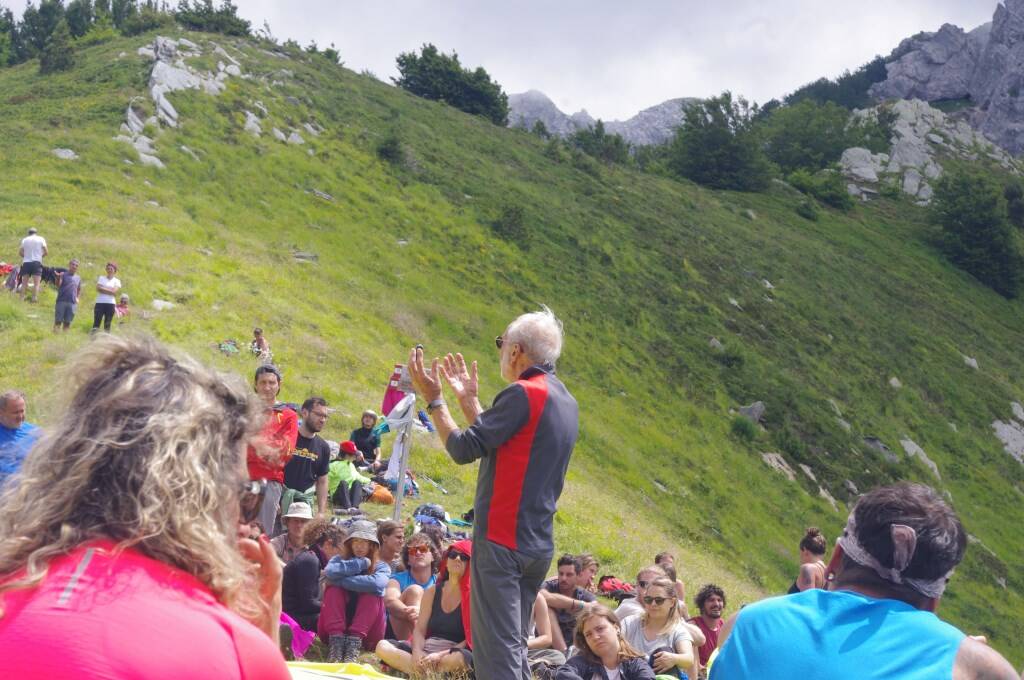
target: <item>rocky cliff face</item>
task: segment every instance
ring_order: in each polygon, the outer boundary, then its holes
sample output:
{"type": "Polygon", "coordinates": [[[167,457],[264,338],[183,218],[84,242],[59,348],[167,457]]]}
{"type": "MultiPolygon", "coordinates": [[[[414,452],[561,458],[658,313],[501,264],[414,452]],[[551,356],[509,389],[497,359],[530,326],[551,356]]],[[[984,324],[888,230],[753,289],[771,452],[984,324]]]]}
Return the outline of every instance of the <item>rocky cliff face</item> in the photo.
{"type": "Polygon", "coordinates": [[[972,125],[999,146],[1015,154],[1024,152],[1024,27],[1024,0],[1006,0],[997,7],[992,21],[968,33],[947,23],[934,33],[923,33],[903,41],[887,62],[887,79],[871,87],[870,94],[878,99],[906,99],[917,98],[928,101],[956,99],[969,99],[971,104],[966,113],[972,125]]]}
{"type": "MultiPolygon", "coordinates": [[[[509,95],[509,126],[531,129],[537,121],[542,122],[549,132],[560,137],[565,137],[595,124],[596,120],[584,110],[571,115],[564,114],[543,92],[532,90],[526,93],[509,95]]],[[[661,144],[672,138],[675,128],[682,124],[684,107],[698,100],[689,98],[676,98],[644,110],[625,121],[609,121],[604,124],[609,133],[619,134],[628,142],[637,146],[661,144]]]]}

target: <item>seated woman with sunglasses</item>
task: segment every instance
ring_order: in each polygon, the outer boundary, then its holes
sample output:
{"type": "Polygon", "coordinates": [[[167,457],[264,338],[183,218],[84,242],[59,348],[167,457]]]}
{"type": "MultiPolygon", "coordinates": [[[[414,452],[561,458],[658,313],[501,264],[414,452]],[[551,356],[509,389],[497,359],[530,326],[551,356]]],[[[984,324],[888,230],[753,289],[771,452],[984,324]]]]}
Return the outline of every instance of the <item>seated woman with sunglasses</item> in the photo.
{"type": "Polygon", "coordinates": [[[688,627],[681,617],[673,581],[665,577],[658,577],[648,583],[642,598],[644,613],[625,618],[622,624],[623,637],[637,650],[648,657],[648,664],[659,674],[686,680],[693,667],[693,638],[688,627]]]}
{"type": "Polygon", "coordinates": [[[247,481],[244,444],[262,426],[261,408],[244,384],[219,374],[186,357],[176,357],[152,339],[129,339],[108,335],[94,340],[74,361],[64,388],[71,400],[62,417],[51,425],[23,467],[18,484],[5,487],[0,503],[0,662],[4,677],[46,678],[69,677],[137,678],[166,677],[287,679],[289,674],[277,645],[281,566],[266,538],[240,538],[253,517],[240,516],[239,500],[258,510],[259,484],[247,481]]]}
{"type": "Polygon", "coordinates": [[[321,572],[331,558],[341,555],[346,533],[342,526],[333,524],[329,518],[318,518],[311,521],[304,527],[301,540],[304,547],[284,568],[282,586],[282,599],[284,612],[293,618],[305,631],[316,631],[321,607],[321,572]]]}
{"type": "Polygon", "coordinates": [[[386,587],[384,597],[390,629],[388,636],[400,640],[409,640],[419,614],[421,601],[425,590],[434,585],[436,571],[441,557],[431,538],[425,533],[416,533],[410,537],[401,550],[401,560],[405,570],[393,574],[386,587]]]}
{"type": "Polygon", "coordinates": [[[384,591],[390,576],[390,566],[379,558],[379,543],[375,524],[367,520],[357,520],[351,524],[340,555],[331,558],[325,567],[324,575],[328,584],[324,592],[318,626],[318,636],[329,644],[329,662],[356,662],[361,649],[372,651],[384,636],[385,626],[384,591]]]}
{"type": "Polygon", "coordinates": [[[438,575],[437,583],[426,590],[411,641],[382,640],[376,647],[377,656],[391,668],[410,675],[419,675],[432,672],[449,673],[464,673],[472,669],[472,640],[470,630],[470,577],[469,562],[472,549],[471,540],[459,540],[449,548],[438,575]]]}
{"type": "Polygon", "coordinates": [[[642,655],[624,637],[618,620],[610,609],[601,605],[596,605],[583,611],[579,616],[574,635],[575,647],[578,653],[557,669],[554,675],[555,680],[655,680],[654,672],[642,655]]]}

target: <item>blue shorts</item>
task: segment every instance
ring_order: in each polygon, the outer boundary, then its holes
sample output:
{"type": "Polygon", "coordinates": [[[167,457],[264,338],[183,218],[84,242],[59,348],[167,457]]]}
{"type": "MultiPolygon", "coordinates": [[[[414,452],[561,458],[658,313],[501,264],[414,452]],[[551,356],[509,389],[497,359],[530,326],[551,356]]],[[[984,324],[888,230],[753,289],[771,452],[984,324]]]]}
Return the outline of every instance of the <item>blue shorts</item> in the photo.
{"type": "Polygon", "coordinates": [[[66,325],[71,325],[77,311],[77,306],[75,303],[58,301],[55,307],[55,325],[65,324],[66,325]]]}

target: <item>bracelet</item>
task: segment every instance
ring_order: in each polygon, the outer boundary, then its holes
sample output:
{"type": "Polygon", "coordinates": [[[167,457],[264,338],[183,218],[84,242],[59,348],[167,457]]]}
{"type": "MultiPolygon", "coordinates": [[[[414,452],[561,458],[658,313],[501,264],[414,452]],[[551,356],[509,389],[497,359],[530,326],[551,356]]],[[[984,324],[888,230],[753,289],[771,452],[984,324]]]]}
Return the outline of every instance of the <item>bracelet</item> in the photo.
{"type": "Polygon", "coordinates": [[[428,403],[426,408],[428,413],[431,413],[438,408],[447,404],[443,399],[435,399],[428,403]]]}

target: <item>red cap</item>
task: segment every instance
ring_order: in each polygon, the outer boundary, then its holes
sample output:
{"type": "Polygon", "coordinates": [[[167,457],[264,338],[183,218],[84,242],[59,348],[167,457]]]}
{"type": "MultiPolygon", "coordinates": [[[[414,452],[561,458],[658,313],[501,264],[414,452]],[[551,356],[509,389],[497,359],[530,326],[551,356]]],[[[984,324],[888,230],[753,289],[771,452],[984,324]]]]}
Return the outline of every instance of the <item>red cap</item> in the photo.
{"type": "Polygon", "coordinates": [[[358,454],[358,449],[353,441],[344,441],[340,443],[340,449],[343,453],[348,454],[358,454]]]}

